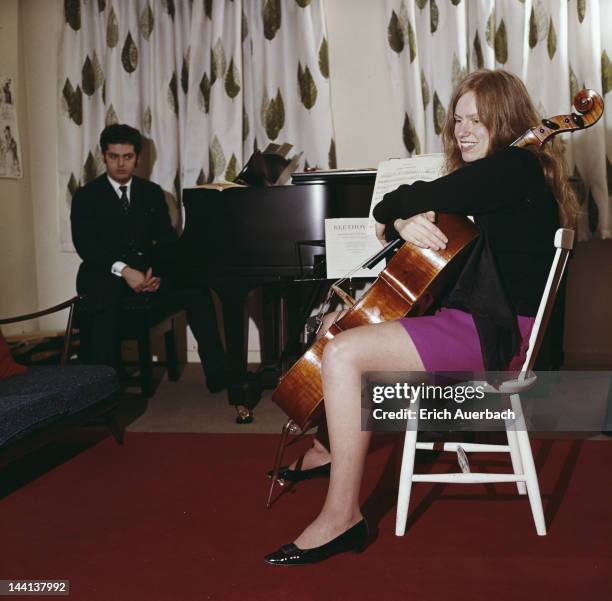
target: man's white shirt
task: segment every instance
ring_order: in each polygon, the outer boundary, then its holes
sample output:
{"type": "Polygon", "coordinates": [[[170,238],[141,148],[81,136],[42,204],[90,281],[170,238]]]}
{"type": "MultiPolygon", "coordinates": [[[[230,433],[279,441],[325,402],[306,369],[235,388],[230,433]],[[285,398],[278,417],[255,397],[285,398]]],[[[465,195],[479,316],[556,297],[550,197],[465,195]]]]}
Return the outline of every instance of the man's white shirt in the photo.
{"type": "MultiPolygon", "coordinates": [[[[126,194],[129,202],[131,202],[131,191],[132,177],[128,182],[124,184],[117,182],[113,179],[107,174],[107,178],[119,198],[123,197],[120,188],[122,186],[127,186],[126,194]]],[[[119,277],[122,277],[122,271],[128,265],[122,261],[117,261],[112,264],[111,271],[112,274],[119,277]]]]}

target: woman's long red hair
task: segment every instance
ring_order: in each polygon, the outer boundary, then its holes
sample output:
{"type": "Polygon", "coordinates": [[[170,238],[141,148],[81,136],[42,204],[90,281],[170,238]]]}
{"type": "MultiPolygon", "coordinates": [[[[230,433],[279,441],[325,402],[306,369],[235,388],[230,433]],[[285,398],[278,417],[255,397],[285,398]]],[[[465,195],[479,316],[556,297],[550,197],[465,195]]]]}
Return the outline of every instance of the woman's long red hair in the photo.
{"type": "MultiPolygon", "coordinates": [[[[482,69],[471,73],[462,80],[455,90],[451,99],[442,133],[446,171],[451,172],[465,165],[454,132],[454,116],[456,104],[461,96],[470,91],[474,93],[479,117],[489,132],[490,142],[488,154],[493,153],[509,145],[530,128],[538,123],[540,119],[524,84],[518,77],[506,71],[482,69]]],[[[562,225],[572,227],[575,221],[578,205],[575,194],[569,183],[569,174],[563,151],[563,143],[556,137],[541,147],[527,147],[538,155],[547,183],[557,200],[562,225]]]]}

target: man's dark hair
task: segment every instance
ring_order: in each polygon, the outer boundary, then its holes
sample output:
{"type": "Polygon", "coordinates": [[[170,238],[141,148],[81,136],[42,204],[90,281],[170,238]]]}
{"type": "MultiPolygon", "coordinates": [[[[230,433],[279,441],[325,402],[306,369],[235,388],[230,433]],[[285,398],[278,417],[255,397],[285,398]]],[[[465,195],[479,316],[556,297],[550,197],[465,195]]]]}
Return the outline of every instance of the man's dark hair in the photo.
{"type": "Polygon", "coordinates": [[[110,144],[129,144],[133,145],[136,155],[139,155],[141,150],[141,136],[138,130],[126,124],[113,124],[108,126],[101,132],[100,139],[100,146],[103,154],[106,152],[110,144]]]}

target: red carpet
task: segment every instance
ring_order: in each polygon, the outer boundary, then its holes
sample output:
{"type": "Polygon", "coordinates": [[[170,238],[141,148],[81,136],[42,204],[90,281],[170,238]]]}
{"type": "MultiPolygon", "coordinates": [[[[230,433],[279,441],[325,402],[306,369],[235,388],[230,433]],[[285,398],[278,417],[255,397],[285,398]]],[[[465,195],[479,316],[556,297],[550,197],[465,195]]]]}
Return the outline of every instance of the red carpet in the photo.
{"type": "MultiPolygon", "coordinates": [[[[610,597],[612,589],[612,446],[609,442],[543,441],[535,448],[549,532],[548,537],[537,537],[526,498],[518,498],[514,486],[452,486],[415,484],[408,532],[402,539],[394,536],[397,438],[379,438],[368,460],[364,492],[365,512],[379,532],[375,541],[362,555],[341,555],[321,565],[296,568],[269,567],[261,561],[264,554],[291,540],[318,511],[326,490],[326,480],[305,482],[266,511],[264,504],[267,481],[264,474],[272,457],[277,437],[266,435],[128,434],[123,448],[108,438],[0,499],[0,578],[70,579],[72,600],[282,600],[331,599],[438,600],[569,600],[610,597]]],[[[454,471],[450,459],[437,461],[435,469],[454,471]]]]}

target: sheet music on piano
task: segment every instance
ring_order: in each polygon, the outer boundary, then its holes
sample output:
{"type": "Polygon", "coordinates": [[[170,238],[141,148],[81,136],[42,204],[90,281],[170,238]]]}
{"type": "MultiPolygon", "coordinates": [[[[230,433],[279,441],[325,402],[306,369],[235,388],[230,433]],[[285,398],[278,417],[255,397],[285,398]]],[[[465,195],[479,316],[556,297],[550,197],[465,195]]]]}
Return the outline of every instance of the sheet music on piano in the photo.
{"type": "Polygon", "coordinates": [[[375,234],[373,219],[365,218],[347,218],[325,219],[326,268],[327,278],[336,279],[346,277],[349,272],[352,278],[375,278],[385,266],[384,261],[370,269],[358,268],[382,248],[375,234]]]}
{"type": "Polygon", "coordinates": [[[394,190],[402,184],[411,184],[417,181],[431,181],[440,177],[443,173],[444,154],[439,153],[435,154],[418,155],[413,157],[387,160],[379,164],[368,217],[372,218],[373,209],[382,199],[385,194],[394,190]]]}
{"type": "MultiPolygon", "coordinates": [[[[387,160],[379,164],[369,210],[369,218],[346,218],[326,219],[325,237],[326,243],[326,265],[328,278],[344,277],[350,271],[352,277],[375,277],[384,267],[384,263],[380,263],[372,270],[354,268],[364,262],[380,249],[380,243],[375,236],[372,214],[373,208],[386,193],[395,189],[402,184],[409,184],[418,180],[429,181],[436,179],[442,174],[444,159],[443,154],[428,154],[407,158],[387,160]]],[[[372,175],[372,170],[336,171],[318,172],[319,176],[328,180],[347,176],[372,175]]],[[[298,180],[306,174],[294,174],[294,180],[298,180]]],[[[317,172],[311,173],[310,180],[317,177],[317,172]]]]}

